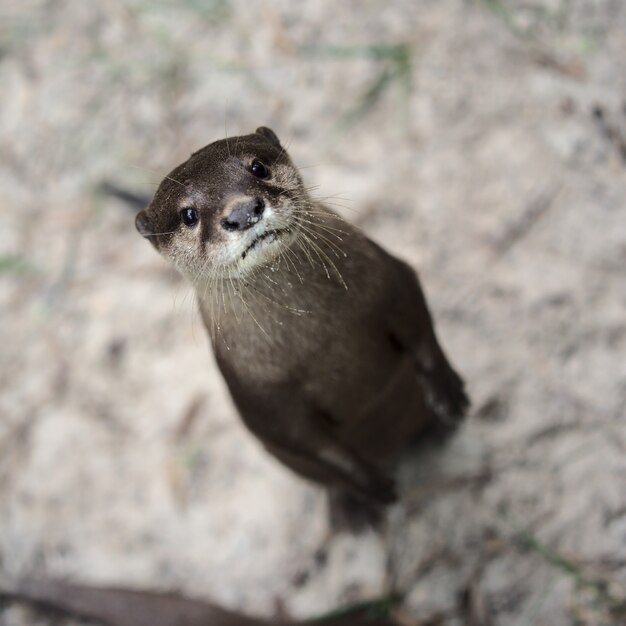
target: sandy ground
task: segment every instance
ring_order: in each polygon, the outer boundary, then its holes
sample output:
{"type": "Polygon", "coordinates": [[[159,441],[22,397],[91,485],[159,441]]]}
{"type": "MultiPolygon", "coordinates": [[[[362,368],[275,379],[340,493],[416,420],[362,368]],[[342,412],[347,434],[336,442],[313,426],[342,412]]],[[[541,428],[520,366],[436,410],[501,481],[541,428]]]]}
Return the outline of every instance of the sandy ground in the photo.
{"type": "MultiPolygon", "coordinates": [[[[402,610],[416,624],[569,625],[626,623],[616,606],[626,598],[626,126],[626,4],[618,0],[430,1],[182,2],[25,1],[0,3],[0,568],[4,574],[43,573],[84,581],[178,589],[257,614],[315,615],[344,603],[399,589],[406,594],[402,610]],[[107,178],[146,193],[191,151],[219,137],[250,132],[262,123],[275,129],[310,183],[378,241],[419,269],[447,351],[468,382],[473,400],[472,416],[447,450],[425,450],[401,468],[403,502],[392,509],[384,532],[331,538],[326,560],[314,558],[327,533],[324,495],[275,463],[239,424],[185,284],[135,232],[131,210],[97,193],[98,183],[107,178]],[[384,71],[390,78],[378,92],[374,86],[384,71]]],[[[21,608],[0,609],[0,625],[53,624],[21,608]]]]}

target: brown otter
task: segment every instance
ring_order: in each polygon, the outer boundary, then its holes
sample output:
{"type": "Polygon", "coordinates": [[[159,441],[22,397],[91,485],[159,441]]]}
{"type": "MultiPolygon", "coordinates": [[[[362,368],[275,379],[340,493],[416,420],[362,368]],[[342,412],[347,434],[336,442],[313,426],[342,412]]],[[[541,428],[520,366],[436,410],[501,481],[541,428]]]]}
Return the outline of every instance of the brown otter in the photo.
{"type": "MultiPolygon", "coordinates": [[[[46,579],[26,579],[14,584],[0,583],[0,600],[26,602],[53,609],[78,617],[96,621],[108,626],[288,626],[296,623],[274,620],[262,620],[242,615],[207,602],[189,598],[173,593],[162,593],[114,588],[93,587],[46,579]]],[[[314,622],[326,626],[393,626],[391,621],[381,618],[369,618],[367,610],[356,610],[333,618],[314,620],[314,622]]],[[[310,622],[297,622],[302,625],[310,622]]]]}
{"type": "Polygon", "coordinates": [[[303,476],[328,485],[339,502],[391,503],[396,498],[394,484],[384,465],[423,432],[438,425],[453,426],[462,418],[468,405],[464,385],[440,348],[416,273],[325,206],[313,200],[284,148],[272,130],[261,126],[254,134],[215,141],[198,151],[164,178],[149,206],[135,217],[137,229],[193,283],[219,366],[245,424],[279,460],[303,476]]]}

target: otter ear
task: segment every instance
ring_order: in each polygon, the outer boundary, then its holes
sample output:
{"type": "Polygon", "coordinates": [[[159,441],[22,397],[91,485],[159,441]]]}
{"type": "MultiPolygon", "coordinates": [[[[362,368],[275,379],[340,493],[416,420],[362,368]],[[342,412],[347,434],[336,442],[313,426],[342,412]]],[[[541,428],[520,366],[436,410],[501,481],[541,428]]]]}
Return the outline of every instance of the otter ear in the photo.
{"type": "Polygon", "coordinates": [[[152,234],[150,223],[145,210],[141,210],[136,216],[135,221],[135,225],[137,230],[142,236],[146,237],[152,234]]]}
{"type": "Polygon", "coordinates": [[[256,129],[256,133],[262,136],[278,147],[281,147],[280,142],[277,136],[270,128],[262,126],[256,129]]]}

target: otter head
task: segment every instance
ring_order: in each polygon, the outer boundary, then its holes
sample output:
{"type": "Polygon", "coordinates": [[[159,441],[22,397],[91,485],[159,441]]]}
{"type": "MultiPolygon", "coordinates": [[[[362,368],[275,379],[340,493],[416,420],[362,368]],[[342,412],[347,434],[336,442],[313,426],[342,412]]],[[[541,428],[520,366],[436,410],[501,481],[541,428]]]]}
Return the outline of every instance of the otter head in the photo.
{"type": "Polygon", "coordinates": [[[137,230],[153,244],[157,250],[195,283],[211,278],[239,278],[245,276],[261,265],[268,264],[275,260],[284,248],[290,246],[297,236],[297,210],[308,202],[300,175],[274,133],[269,128],[261,127],[253,134],[216,141],[199,150],[165,177],[149,206],[135,217],[137,230]]]}

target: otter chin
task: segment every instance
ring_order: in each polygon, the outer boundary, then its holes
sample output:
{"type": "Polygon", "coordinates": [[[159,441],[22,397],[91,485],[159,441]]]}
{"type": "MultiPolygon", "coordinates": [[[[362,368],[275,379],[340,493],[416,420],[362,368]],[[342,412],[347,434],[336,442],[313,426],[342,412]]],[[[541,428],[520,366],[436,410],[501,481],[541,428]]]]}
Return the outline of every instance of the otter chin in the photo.
{"type": "Polygon", "coordinates": [[[300,475],[329,487],[332,520],[349,519],[351,512],[377,509],[397,499],[392,465],[399,452],[434,431],[450,431],[460,422],[469,404],[463,382],[446,357],[436,337],[433,322],[415,272],[309,194],[298,171],[274,132],[262,126],[253,134],[216,141],[194,153],[163,180],[149,206],[135,217],[138,231],[193,284],[215,356],[243,422],[271,454],[300,475]]]}

